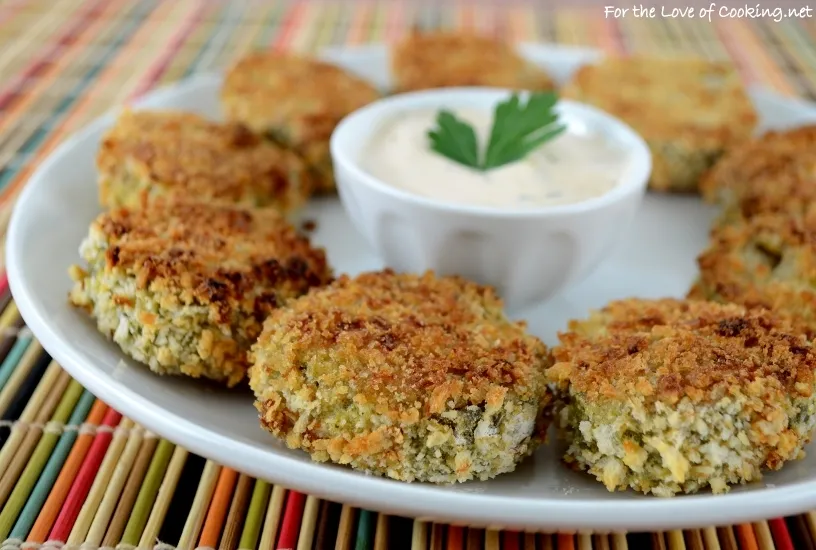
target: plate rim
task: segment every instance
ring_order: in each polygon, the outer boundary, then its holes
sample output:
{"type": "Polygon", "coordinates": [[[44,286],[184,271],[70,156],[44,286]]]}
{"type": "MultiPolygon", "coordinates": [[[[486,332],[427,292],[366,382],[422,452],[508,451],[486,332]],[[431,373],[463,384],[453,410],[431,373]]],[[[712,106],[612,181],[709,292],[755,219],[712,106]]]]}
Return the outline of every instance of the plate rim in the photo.
{"type": "MultiPolygon", "coordinates": [[[[571,531],[590,530],[595,533],[663,529],[680,529],[719,525],[727,525],[767,519],[769,510],[780,517],[816,507],[816,480],[800,482],[784,487],[768,487],[749,492],[720,495],[702,494],[675,497],[671,499],[638,495],[626,500],[601,500],[590,498],[559,500],[501,496],[462,491],[447,491],[429,484],[400,482],[373,476],[349,476],[346,470],[315,468],[315,463],[298,461],[284,455],[271,455],[268,451],[212,431],[174,413],[158,407],[117,380],[95,376],[94,368],[88,368],[71,346],[65,346],[33,302],[33,296],[24,280],[20,260],[25,252],[20,245],[20,220],[25,216],[27,204],[40,187],[47,186],[45,174],[51,166],[70,153],[75,144],[112,123],[114,114],[120,107],[115,107],[67,138],[51,152],[35,170],[20,192],[10,217],[6,239],[6,269],[11,291],[21,316],[44,349],[74,378],[93,394],[111,404],[119,412],[172,442],[220,464],[264,480],[322,498],[382,512],[453,524],[494,528],[571,531]],[[269,469],[257,465],[274,460],[279,472],[271,476],[269,469]]],[[[219,73],[201,73],[146,93],[135,104],[151,103],[185,88],[220,77],[219,73]]],[[[816,104],[763,89],[756,92],[816,114],[816,104]]],[[[524,47],[579,56],[593,50],[548,44],[520,45],[524,47]]],[[[383,44],[333,49],[347,51],[383,50],[383,44]]]]}

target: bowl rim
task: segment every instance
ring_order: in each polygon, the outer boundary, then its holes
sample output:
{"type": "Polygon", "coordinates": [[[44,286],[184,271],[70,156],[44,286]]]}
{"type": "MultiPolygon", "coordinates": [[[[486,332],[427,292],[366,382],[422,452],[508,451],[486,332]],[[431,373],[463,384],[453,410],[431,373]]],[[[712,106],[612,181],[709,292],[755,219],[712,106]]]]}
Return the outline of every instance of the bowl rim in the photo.
{"type": "Polygon", "coordinates": [[[624,139],[615,138],[615,142],[623,144],[632,156],[632,168],[626,177],[604,194],[574,203],[536,207],[512,208],[499,208],[481,205],[461,204],[425,197],[389,184],[366,171],[347,149],[352,142],[368,142],[382,121],[401,113],[422,109],[447,106],[457,98],[471,105],[483,103],[491,109],[494,104],[515,92],[525,97],[531,92],[491,87],[452,87],[416,91],[396,94],[379,99],[356,110],[344,117],[336,127],[330,138],[330,153],[337,173],[339,168],[350,174],[351,185],[363,185],[374,191],[416,206],[451,214],[468,214],[494,218],[534,218],[584,213],[610,206],[634,193],[645,194],[652,169],[652,158],[650,150],[643,137],[623,121],[596,107],[560,97],[557,108],[567,111],[571,116],[589,119],[596,125],[624,139]]]}

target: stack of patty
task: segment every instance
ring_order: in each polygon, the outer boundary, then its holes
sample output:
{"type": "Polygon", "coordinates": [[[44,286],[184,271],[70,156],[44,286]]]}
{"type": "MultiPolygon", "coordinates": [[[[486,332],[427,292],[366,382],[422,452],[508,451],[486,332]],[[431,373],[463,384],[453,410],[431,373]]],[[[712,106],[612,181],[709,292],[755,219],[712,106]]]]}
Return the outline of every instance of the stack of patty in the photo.
{"type": "Polygon", "coordinates": [[[777,470],[787,461],[800,458],[816,426],[816,351],[812,344],[816,328],[816,178],[816,126],[771,132],[728,150],[699,181],[702,195],[722,209],[712,228],[710,245],[698,258],[700,273],[686,300],[625,300],[612,303],[583,321],[573,321],[553,352],[555,364],[547,374],[557,386],[556,406],[560,408],[559,425],[569,444],[564,460],[575,468],[589,471],[610,490],[630,488],[664,497],[709,488],[716,493],[727,491],[731,485],[760,479],[764,469],[777,470]]]}
{"type": "Polygon", "coordinates": [[[701,298],[770,308],[803,321],[812,333],[816,328],[816,202],[816,154],[813,147],[816,142],[816,126],[808,126],[786,131],[770,132],[727,154],[700,183],[705,197],[719,205],[722,210],[711,231],[710,245],[699,257],[700,276],[688,295],[693,298],[701,298]]]}
{"type": "Polygon", "coordinates": [[[315,287],[334,279],[323,250],[315,248],[287,222],[313,194],[332,187],[326,140],[340,118],[378,96],[374,88],[338,68],[298,56],[261,52],[242,58],[228,74],[221,94],[229,121],[221,123],[185,111],[125,110],[103,138],[97,157],[100,204],[108,210],[94,221],[79,253],[88,265],[71,269],[75,283],[70,302],[91,314],[101,331],[115,341],[125,353],[158,373],[207,378],[231,387],[245,379],[248,366],[247,354],[268,314],[315,287]]]}
{"type": "Polygon", "coordinates": [[[191,113],[171,111],[125,110],[103,138],[97,157],[100,204],[108,210],[94,220],[79,252],[86,264],[70,269],[75,285],[69,297],[72,304],[89,312],[101,332],[116,342],[125,353],[157,373],[209,379],[231,387],[246,379],[248,352],[268,314],[312,288],[328,283],[334,277],[323,250],[312,247],[307,237],[299,234],[286,218],[300,210],[315,189],[308,168],[297,154],[279,145],[268,142],[238,122],[217,123],[191,113]]]}
{"type": "MultiPolygon", "coordinates": [[[[814,328],[816,324],[816,211],[815,160],[807,151],[816,129],[774,133],[744,144],[757,118],[732,67],[698,60],[610,59],[579,71],[565,93],[618,114],[646,137],[655,158],[652,189],[701,192],[724,206],[691,296],[712,300],[624,300],[571,324],[552,353],[520,323],[508,321],[493,290],[456,277],[375,272],[335,278],[324,254],[286,220],[313,194],[334,189],[327,139],[340,119],[380,95],[370,84],[332,65],[296,55],[268,52],[248,55],[229,70],[220,96],[229,121],[221,124],[184,112],[126,111],[104,139],[97,160],[102,207],[110,209],[95,220],[79,252],[88,265],[71,269],[75,284],[69,296],[127,354],[157,373],[209,379],[231,387],[249,378],[264,429],[320,461],[330,461],[399,480],[445,483],[489,478],[511,470],[542,443],[556,410],[569,443],[565,461],[598,477],[610,490],[628,488],[663,496],[707,488],[719,493],[801,456],[816,423],[814,328]]],[[[492,38],[448,33],[412,33],[395,47],[391,59],[397,91],[461,85],[488,85],[533,90],[552,89],[552,80],[505,44],[492,38]]]]}
{"type": "MultiPolygon", "coordinates": [[[[79,252],[87,265],[72,267],[71,303],[89,313],[101,332],[118,344],[123,352],[158,374],[203,378],[231,387],[251,377],[263,426],[294,448],[301,448],[318,460],[329,460],[393,478],[444,483],[488,478],[512,470],[544,440],[551,413],[551,393],[544,378],[551,359],[545,344],[505,317],[493,291],[459,278],[377,272],[335,280],[323,250],[316,248],[286,220],[315,193],[333,189],[327,143],[333,128],[344,115],[378,97],[375,88],[336,67],[300,56],[270,52],[251,54],[235,64],[226,77],[221,96],[229,120],[221,124],[190,113],[167,111],[125,111],[103,140],[97,159],[100,203],[109,210],[94,220],[79,252]]],[[[523,83],[547,76],[516,63],[508,78],[523,83]]],[[[461,58],[499,43],[468,38],[461,45],[461,58]]],[[[498,46],[497,66],[510,54],[498,46]]]]}

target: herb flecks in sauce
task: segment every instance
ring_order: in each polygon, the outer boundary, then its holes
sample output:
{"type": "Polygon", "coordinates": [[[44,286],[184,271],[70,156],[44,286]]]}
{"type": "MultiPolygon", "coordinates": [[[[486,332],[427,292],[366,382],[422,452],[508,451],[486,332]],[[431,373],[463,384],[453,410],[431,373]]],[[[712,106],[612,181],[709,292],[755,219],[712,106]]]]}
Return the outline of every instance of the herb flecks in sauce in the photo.
{"type": "MultiPolygon", "coordinates": [[[[422,196],[452,204],[478,205],[494,208],[525,209],[578,203],[604,194],[617,185],[633,159],[625,147],[606,133],[579,118],[565,131],[517,161],[487,170],[475,169],[461,162],[455,162],[431,149],[427,133],[439,116],[439,108],[407,109],[383,121],[372,135],[360,158],[364,170],[388,185],[422,196]]],[[[466,140],[489,144],[493,123],[493,109],[451,108],[449,112],[456,119],[472,129],[474,137],[466,140]]]]}

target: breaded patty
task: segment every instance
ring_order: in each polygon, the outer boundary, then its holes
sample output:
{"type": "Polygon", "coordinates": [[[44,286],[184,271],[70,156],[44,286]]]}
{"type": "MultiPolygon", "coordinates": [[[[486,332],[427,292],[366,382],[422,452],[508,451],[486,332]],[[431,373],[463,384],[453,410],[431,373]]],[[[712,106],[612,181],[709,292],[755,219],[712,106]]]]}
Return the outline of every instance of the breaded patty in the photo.
{"type": "Polygon", "coordinates": [[[485,36],[459,32],[437,31],[433,32],[413,32],[394,46],[391,56],[391,63],[396,92],[402,92],[444,87],[473,86],[499,87],[526,90],[554,90],[554,83],[545,71],[521,57],[510,44],[485,36]]]}
{"type": "Polygon", "coordinates": [[[125,110],[104,137],[97,158],[99,177],[100,202],[105,208],[140,207],[146,199],[158,196],[176,195],[203,201],[220,201],[258,207],[273,206],[286,213],[302,205],[311,193],[311,187],[303,162],[293,153],[261,139],[240,123],[218,124],[191,113],[164,111],[137,111],[125,110]]]}
{"type": "Polygon", "coordinates": [[[268,314],[313,287],[329,282],[333,278],[323,251],[314,248],[273,209],[251,209],[228,205],[186,202],[157,198],[149,208],[137,210],[116,209],[98,216],[79,250],[88,267],[72,267],[71,274],[76,282],[69,300],[92,315],[100,331],[113,339],[127,355],[147,365],[156,373],[209,378],[233,387],[246,376],[248,349],[257,337],[268,314]]]}
{"type": "Polygon", "coordinates": [[[709,246],[698,258],[700,276],[690,293],[690,297],[743,304],[749,307],[762,306],[789,314],[802,321],[816,334],[816,224],[812,218],[805,219],[777,214],[761,214],[738,223],[716,227],[712,232],[709,246]]]}
{"type": "Polygon", "coordinates": [[[805,126],[787,131],[773,131],[730,150],[718,162],[701,180],[700,189],[706,200],[720,204],[724,209],[724,218],[750,217],[757,214],[777,212],[792,215],[802,215],[816,200],[816,126],[805,126]]]}
{"type": "Polygon", "coordinates": [[[692,192],[697,190],[700,177],[714,164],[725,151],[749,139],[757,124],[757,116],[736,71],[728,64],[687,58],[661,58],[629,57],[625,58],[608,58],[595,65],[587,65],[578,70],[573,79],[562,91],[563,96],[594,105],[623,120],[644,138],[652,151],[653,169],[649,187],[659,191],[692,192]]]}
{"type": "Polygon", "coordinates": [[[293,54],[272,52],[257,52],[242,58],[227,72],[221,93],[222,104],[229,119],[243,124],[272,140],[294,150],[305,159],[311,169],[318,191],[334,190],[333,168],[329,152],[329,138],[339,121],[353,111],[377,99],[380,94],[371,84],[331,64],[293,54]]]}
{"type": "Polygon", "coordinates": [[[764,469],[779,469],[785,461],[800,458],[816,424],[814,389],[816,357],[809,341],[789,324],[765,309],[748,310],[738,305],[668,299],[658,300],[631,299],[615,302],[581,322],[574,322],[553,351],[555,364],[547,373],[558,386],[563,405],[559,420],[569,445],[564,459],[576,469],[589,471],[611,491],[628,488],[660,496],[690,493],[709,487],[716,493],[726,492],[730,485],[759,480],[764,469]]]}
{"type": "Polygon", "coordinates": [[[438,278],[431,272],[422,275],[398,274],[388,270],[352,277],[342,276],[329,286],[313,291],[270,316],[253,351],[250,379],[263,427],[292,447],[305,450],[317,461],[330,461],[399,480],[445,483],[488,478],[513,470],[518,462],[533,451],[546,432],[551,395],[545,383],[545,369],[551,364],[545,344],[525,332],[525,325],[508,321],[493,290],[455,277],[438,278]]]}

